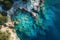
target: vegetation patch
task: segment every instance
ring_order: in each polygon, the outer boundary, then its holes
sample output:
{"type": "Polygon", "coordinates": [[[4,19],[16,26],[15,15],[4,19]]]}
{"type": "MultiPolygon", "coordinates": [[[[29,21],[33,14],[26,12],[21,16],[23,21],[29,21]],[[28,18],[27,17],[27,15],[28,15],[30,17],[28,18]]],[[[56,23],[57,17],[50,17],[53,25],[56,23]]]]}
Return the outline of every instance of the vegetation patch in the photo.
{"type": "Polygon", "coordinates": [[[0,14],[0,25],[6,23],[7,21],[7,16],[4,16],[0,14]]]}

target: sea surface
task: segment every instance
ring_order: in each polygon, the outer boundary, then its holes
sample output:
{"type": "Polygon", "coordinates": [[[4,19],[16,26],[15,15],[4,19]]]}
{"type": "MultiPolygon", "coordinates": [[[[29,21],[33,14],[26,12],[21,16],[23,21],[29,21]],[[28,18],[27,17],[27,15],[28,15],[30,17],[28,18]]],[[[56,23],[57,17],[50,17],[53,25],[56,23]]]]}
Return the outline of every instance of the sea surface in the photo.
{"type": "Polygon", "coordinates": [[[37,12],[38,16],[38,19],[35,20],[33,16],[32,17],[31,13],[19,10],[18,12],[17,10],[17,14],[18,15],[14,16],[14,21],[18,21],[16,22],[20,23],[15,25],[16,32],[18,36],[21,40],[60,40],[60,0],[44,0],[45,4],[44,2],[45,11],[44,14],[41,14],[41,11],[39,11],[37,12]],[[43,16],[42,17],[42,15],[43,15],[43,16]]]}

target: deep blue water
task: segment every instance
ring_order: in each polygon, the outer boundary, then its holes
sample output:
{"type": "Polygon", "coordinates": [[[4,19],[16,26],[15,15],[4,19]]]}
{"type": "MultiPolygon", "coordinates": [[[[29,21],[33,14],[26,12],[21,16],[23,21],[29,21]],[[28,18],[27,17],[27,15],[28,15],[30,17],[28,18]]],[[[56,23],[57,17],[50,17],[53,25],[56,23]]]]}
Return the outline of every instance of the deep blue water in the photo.
{"type": "Polygon", "coordinates": [[[60,40],[60,17],[59,19],[60,15],[60,0],[45,0],[46,8],[46,15],[47,21],[46,25],[49,29],[49,30],[46,34],[46,39],[44,40],[60,40]]]}

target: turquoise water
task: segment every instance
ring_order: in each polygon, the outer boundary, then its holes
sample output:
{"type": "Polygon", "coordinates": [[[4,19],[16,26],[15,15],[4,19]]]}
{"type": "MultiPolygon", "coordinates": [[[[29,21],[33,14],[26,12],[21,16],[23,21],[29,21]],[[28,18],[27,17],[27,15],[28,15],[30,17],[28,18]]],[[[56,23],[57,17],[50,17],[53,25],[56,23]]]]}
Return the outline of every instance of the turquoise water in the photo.
{"type": "Polygon", "coordinates": [[[37,19],[35,19],[35,17],[29,12],[23,11],[19,9],[17,9],[16,12],[13,17],[14,22],[18,22],[18,24],[15,24],[15,29],[18,36],[21,40],[33,40],[31,39],[36,40],[33,38],[37,38],[35,39],[39,38],[41,38],[37,36],[44,35],[45,35],[45,30],[44,32],[45,28],[43,25],[45,24],[43,24],[44,20],[43,22],[44,17],[42,20],[42,17],[41,12],[38,12],[37,15],[37,19]]]}
{"type": "Polygon", "coordinates": [[[20,22],[19,23],[15,25],[16,32],[18,36],[21,40],[60,40],[60,0],[44,0],[45,2],[45,6],[44,4],[45,8],[45,11],[43,15],[40,9],[40,11],[37,11],[38,17],[37,18],[39,19],[34,19],[34,18],[31,14],[31,13],[20,10],[20,9],[16,11],[16,14],[18,14],[13,17],[14,21],[20,22]]]}

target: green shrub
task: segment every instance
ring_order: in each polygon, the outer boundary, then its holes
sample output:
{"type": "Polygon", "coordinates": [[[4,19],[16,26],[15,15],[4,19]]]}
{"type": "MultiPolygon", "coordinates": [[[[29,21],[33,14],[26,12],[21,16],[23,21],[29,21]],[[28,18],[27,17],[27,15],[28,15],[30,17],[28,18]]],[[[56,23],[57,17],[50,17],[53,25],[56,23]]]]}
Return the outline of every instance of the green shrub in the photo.
{"type": "Polygon", "coordinates": [[[7,22],[7,16],[2,16],[0,13],[0,24],[3,24],[7,22]]]}
{"type": "Polygon", "coordinates": [[[11,0],[4,0],[3,3],[3,7],[1,7],[5,10],[9,10],[12,6],[13,5],[13,1],[11,0]]]}
{"type": "Polygon", "coordinates": [[[0,26],[0,30],[2,27],[3,26],[0,26]]]}

